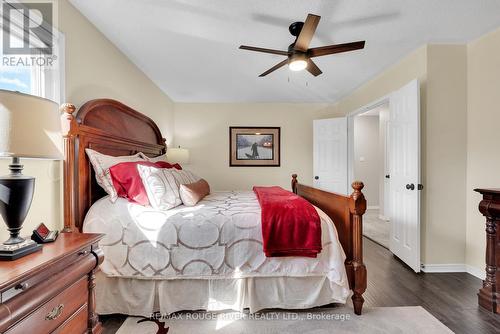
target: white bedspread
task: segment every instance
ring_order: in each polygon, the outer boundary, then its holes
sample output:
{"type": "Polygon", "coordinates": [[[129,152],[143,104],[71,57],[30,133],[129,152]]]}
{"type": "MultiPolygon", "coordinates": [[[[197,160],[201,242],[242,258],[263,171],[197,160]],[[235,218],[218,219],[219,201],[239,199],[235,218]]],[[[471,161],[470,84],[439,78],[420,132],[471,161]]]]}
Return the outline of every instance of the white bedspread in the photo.
{"type": "Polygon", "coordinates": [[[104,233],[105,235],[100,244],[105,256],[101,269],[106,276],[152,280],[237,278],[254,277],[306,277],[310,276],[327,277],[331,284],[341,287],[347,296],[349,289],[344,263],[345,255],[338,239],[334,225],[328,216],[317,208],[322,224],[322,241],[323,249],[317,258],[292,257],[266,258],[262,249],[262,242],[260,221],[261,213],[259,204],[253,192],[233,192],[216,192],[208,196],[194,207],[181,206],[167,211],[159,211],[133,204],[121,198],[114,204],[106,197],[95,203],[88,212],[84,224],[84,232],[104,233]]]}

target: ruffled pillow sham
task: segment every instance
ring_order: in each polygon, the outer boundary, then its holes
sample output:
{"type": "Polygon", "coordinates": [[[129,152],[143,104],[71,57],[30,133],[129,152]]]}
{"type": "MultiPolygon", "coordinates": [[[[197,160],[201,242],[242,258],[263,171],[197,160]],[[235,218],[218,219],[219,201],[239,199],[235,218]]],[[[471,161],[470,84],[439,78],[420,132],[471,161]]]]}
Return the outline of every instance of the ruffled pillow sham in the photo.
{"type": "Polygon", "coordinates": [[[147,159],[143,153],[138,153],[134,155],[128,156],[111,156],[100,153],[92,149],[86,148],[85,151],[94,169],[97,182],[106,192],[110,197],[111,202],[116,202],[118,195],[113,183],[109,170],[113,166],[123,162],[129,162],[144,161],[147,159]]]}

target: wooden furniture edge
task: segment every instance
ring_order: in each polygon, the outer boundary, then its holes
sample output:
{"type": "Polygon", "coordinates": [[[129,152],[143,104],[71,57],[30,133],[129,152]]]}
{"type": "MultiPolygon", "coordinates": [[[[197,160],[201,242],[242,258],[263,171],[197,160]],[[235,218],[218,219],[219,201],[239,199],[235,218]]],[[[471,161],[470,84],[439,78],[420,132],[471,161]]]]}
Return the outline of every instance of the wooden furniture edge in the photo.
{"type": "Polygon", "coordinates": [[[500,220],[500,189],[473,189],[477,192],[480,193],[483,197],[478,206],[480,212],[486,219],[485,229],[486,235],[485,268],[485,278],[482,282],[482,287],[478,293],[478,304],[487,310],[494,313],[500,314],[500,232],[498,223],[500,220]]]}
{"type": "MultiPolygon", "coordinates": [[[[98,247],[98,242],[104,235],[90,234],[90,238],[82,242],[79,246],[67,253],[45,262],[44,270],[50,273],[45,278],[32,287],[30,287],[21,295],[10,298],[0,304],[0,332],[9,331],[26,317],[40,309],[45,304],[60,294],[65,290],[81,281],[85,276],[88,283],[88,295],[86,305],[87,313],[87,329],[86,333],[98,334],[102,332],[102,327],[95,312],[95,273],[104,259],[102,250],[98,247]],[[82,257],[76,260],[70,256],[77,252],[82,257]],[[61,266],[54,267],[55,264],[66,264],[61,271],[61,266]],[[87,250],[81,251],[86,248],[87,250]]],[[[25,274],[17,276],[15,280],[17,282],[26,282],[31,278],[38,276],[46,272],[39,270],[41,266],[36,266],[25,274]]],[[[10,284],[3,284],[2,292],[9,287],[10,284]]]]}
{"type": "Polygon", "coordinates": [[[69,258],[73,255],[79,253],[81,248],[89,246],[99,252],[102,252],[98,246],[98,242],[105,236],[101,234],[91,233],[85,233],[92,238],[83,242],[79,247],[75,247],[71,252],[67,252],[62,255],[53,258],[33,268],[28,272],[23,273],[23,274],[9,280],[0,283],[0,290],[7,289],[15,285],[13,282],[26,279],[33,276],[38,275],[43,272],[47,271],[47,266],[51,266],[55,263],[63,261],[69,258]]]}
{"type": "Polygon", "coordinates": [[[362,216],[366,211],[366,200],[362,192],[364,185],[362,182],[356,181],[352,183],[353,192],[350,196],[324,191],[298,183],[297,174],[293,174],[291,184],[294,193],[304,198],[327,214],[335,224],[340,241],[346,255],[346,259],[345,263],[350,289],[354,292],[352,297],[355,313],[361,315],[364,300],[363,295],[367,287],[367,272],[366,267],[363,261],[362,216]]]}

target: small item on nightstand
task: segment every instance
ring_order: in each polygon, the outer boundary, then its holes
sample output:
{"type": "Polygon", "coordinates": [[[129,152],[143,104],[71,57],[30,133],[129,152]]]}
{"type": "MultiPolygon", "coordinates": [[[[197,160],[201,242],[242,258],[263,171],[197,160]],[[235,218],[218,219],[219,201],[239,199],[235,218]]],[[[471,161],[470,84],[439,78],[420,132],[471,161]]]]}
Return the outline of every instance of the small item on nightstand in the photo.
{"type": "Polygon", "coordinates": [[[57,230],[51,231],[45,226],[46,225],[42,223],[34,230],[31,239],[39,243],[46,243],[53,242],[57,239],[58,235],[59,232],[57,230]]]}

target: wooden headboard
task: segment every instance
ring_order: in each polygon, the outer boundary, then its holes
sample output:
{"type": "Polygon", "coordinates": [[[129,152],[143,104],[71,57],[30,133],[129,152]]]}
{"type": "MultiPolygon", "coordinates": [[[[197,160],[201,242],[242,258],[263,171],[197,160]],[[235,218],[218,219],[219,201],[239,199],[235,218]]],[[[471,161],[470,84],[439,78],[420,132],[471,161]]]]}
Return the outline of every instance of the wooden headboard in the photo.
{"type": "Polygon", "coordinates": [[[85,103],[74,116],[75,106],[71,104],[65,104],[61,106],[65,156],[64,167],[64,231],[82,231],[83,221],[88,210],[94,202],[106,195],[103,189],[97,184],[92,166],[85,152],[86,147],[105,154],[115,156],[132,155],[138,152],[142,152],[151,157],[158,156],[166,153],[166,147],[165,140],[156,124],[150,118],[127,106],[117,101],[109,99],[96,99],[85,103]]]}

